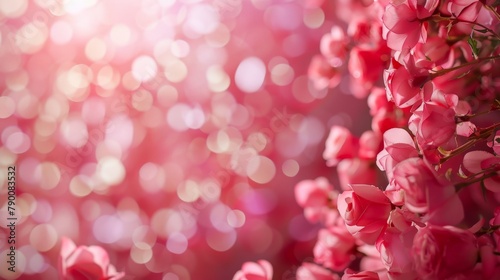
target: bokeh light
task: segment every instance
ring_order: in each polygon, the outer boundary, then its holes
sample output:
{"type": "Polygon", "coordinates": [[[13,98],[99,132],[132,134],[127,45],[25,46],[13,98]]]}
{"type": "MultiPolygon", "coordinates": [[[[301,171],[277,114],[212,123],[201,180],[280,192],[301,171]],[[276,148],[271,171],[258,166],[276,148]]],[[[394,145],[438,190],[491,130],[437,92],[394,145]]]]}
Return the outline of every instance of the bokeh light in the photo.
{"type": "MultiPolygon", "coordinates": [[[[333,24],[326,20],[324,7],[308,7],[301,1],[255,0],[172,0],[12,1],[0,0],[0,82],[1,86],[0,107],[0,209],[4,218],[7,198],[6,170],[8,166],[16,166],[18,230],[17,273],[6,275],[5,262],[0,263],[0,279],[57,279],[57,260],[63,237],[68,237],[78,245],[98,245],[106,250],[117,270],[137,279],[229,279],[244,261],[261,257],[277,260],[276,275],[301,262],[306,247],[311,246],[308,232],[290,234],[290,229],[304,225],[290,189],[298,180],[318,175],[324,167],[323,161],[313,161],[326,134],[329,109],[319,104],[336,104],[326,91],[314,90],[307,77],[307,67],[321,36],[333,24]]],[[[8,247],[0,241],[0,249],[3,258],[8,247]]]]}

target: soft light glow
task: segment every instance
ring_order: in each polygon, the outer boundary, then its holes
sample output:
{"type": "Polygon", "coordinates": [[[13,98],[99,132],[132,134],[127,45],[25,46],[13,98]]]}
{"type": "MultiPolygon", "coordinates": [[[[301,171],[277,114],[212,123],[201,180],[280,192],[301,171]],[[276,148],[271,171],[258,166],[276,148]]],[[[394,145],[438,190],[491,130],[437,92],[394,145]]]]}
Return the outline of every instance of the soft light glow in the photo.
{"type": "Polygon", "coordinates": [[[250,57],[243,60],[239,65],[236,71],[235,76],[235,82],[239,89],[245,92],[250,93],[258,91],[262,86],[264,82],[266,74],[266,70],[265,65],[259,58],[255,57],[250,57]]]}
{"type": "Polygon", "coordinates": [[[134,78],[139,81],[143,82],[147,82],[151,80],[156,76],[158,69],[156,62],[153,58],[149,56],[144,55],[136,58],[132,64],[132,67],[131,71],[134,78]]]}

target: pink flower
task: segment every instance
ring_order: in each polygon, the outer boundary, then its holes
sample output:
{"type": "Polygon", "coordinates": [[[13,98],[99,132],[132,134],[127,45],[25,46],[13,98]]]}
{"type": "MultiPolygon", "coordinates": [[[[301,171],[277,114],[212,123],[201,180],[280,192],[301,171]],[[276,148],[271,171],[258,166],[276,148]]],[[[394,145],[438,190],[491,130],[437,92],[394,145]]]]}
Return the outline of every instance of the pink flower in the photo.
{"type": "Polygon", "coordinates": [[[456,127],[455,118],[455,113],[453,109],[433,102],[426,102],[424,105],[419,129],[418,131],[425,144],[435,146],[439,146],[449,141],[449,140],[455,133],[456,127]]]}
{"type": "Polygon", "coordinates": [[[444,3],[442,10],[443,14],[447,14],[457,18],[457,19],[465,21],[473,22],[476,20],[483,5],[480,1],[468,0],[449,0],[444,3]]]}
{"type": "Polygon", "coordinates": [[[312,58],[308,70],[308,77],[312,80],[314,85],[316,89],[321,90],[327,88],[334,88],[340,83],[341,79],[341,72],[337,69],[331,66],[324,56],[317,55],[312,58]]]}
{"type": "Polygon", "coordinates": [[[73,241],[63,236],[59,261],[59,275],[61,279],[70,280],[118,280],[125,276],[124,272],[118,273],[113,265],[110,264],[109,256],[105,250],[98,246],[76,246],[73,241]]]}
{"type": "Polygon", "coordinates": [[[380,87],[373,87],[372,91],[368,97],[367,102],[370,109],[370,114],[373,116],[377,115],[379,111],[384,110],[388,111],[392,109],[387,98],[385,89],[380,87]]]}
{"type": "Polygon", "coordinates": [[[353,88],[359,90],[351,91],[357,98],[365,98],[371,89],[374,83],[380,78],[381,74],[385,67],[386,62],[381,59],[384,55],[388,53],[388,49],[383,47],[379,48],[374,48],[370,46],[361,45],[352,48],[349,56],[348,69],[351,75],[354,79],[353,82],[357,86],[353,88]]]}
{"type": "Polygon", "coordinates": [[[419,1],[415,0],[407,0],[405,1],[393,1],[386,6],[385,12],[382,18],[384,26],[384,37],[387,41],[387,45],[392,49],[397,51],[408,50],[414,47],[418,41],[425,42],[427,38],[426,28],[423,22],[432,15],[439,4],[438,0],[419,1]]]}
{"type": "Polygon", "coordinates": [[[475,133],[477,130],[477,128],[472,122],[468,121],[464,121],[466,122],[461,122],[457,124],[456,129],[456,134],[461,136],[468,137],[475,133]]]}
{"type": "Polygon", "coordinates": [[[405,61],[407,65],[413,63],[415,68],[416,67],[423,69],[429,70],[433,68],[438,65],[444,67],[451,67],[454,62],[454,58],[451,49],[446,40],[446,37],[431,37],[424,43],[418,43],[415,47],[413,55],[409,54],[405,61]],[[411,56],[414,61],[413,62],[409,61],[411,56]]]}
{"type": "Polygon", "coordinates": [[[445,94],[434,87],[433,83],[427,83],[423,90],[423,94],[428,100],[421,105],[418,109],[414,111],[414,115],[409,119],[409,129],[417,136],[417,140],[420,146],[424,149],[428,147],[437,147],[448,142],[455,134],[456,130],[456,124],[455,117],[457,113],[463,107],[459,106],[458,96],[451,94],[445,94]]]}
{"type": "Polygon", "coordinates": [[[415,227],[411,227],[403,233],[397,228],[392,227],[383,232],[377,244],[377,249],[379,250],[381,259],[392,279],[410,280],[418,278],[415,272],[411,252],[414,237],[417,231],[415,227]]]}
{"type": "Polygon", "coordinates": [[[403,190],[405,205],[411,211],[416,213],[427,214],[424,219],[434,224],[457,224],[463,219],[464,215],[463,206],[452,185],[445,184],[439,181],[434,173],[421,158],[410,158],[403,161],[394,167],[394,181],[392,182],[394,190],[403,190]]]}
{"type": "Polygon", "coordinates": [[[304,262],[297,270],[296,275],[296,279],[299,280],[338,280],[340,279],[338,275],[334,274],[328,270],[323,267],[313,263],[308,263],[304,262]]]}
{"type": "Polygon", "coordinates": [[[386,226],[388,217],[391,210],[391,204],[389,200],[380,189],[372,185],[366,185],[356,184],[351,186],[352,191],[344,191],[338,198],[338,209],[340,214],[344,220],[349,231],[354,237],[358,238],[368,244],[374,244],[377,239],[386,226]]]}
{"type": "Polygon", "coordinates": [[[493,192],[500,192],[500,157],[497,157],[494,155],[485,151],[471,151],[464,156],[463,163],[463,167],[468,171],[473,174],[482,173],[476,177],[483,176],[485,177],[483,181],[484,186],[489,190],[493,192]]]}
{"type": "Polygon", "coordinates": [[[417,272],[422,279],[445,279],[472,270],[476,264],[478,257],[478,246],[476,238],[471,232],[457,228],[449,226],[442,227],[433,225],[429,225],[419,230],[414,239],[412,250],[412,254],[417,272]]]}
{"type": "Polygon", "coordinates": [[[374,161],[357,158],[351,159],[344,159],[340,161],[337,167],[338,176],[342,190],[350,190],[349,185],[354,184],[376,184],[376,174],[377,170],[373,164],[374,161]]]}
{"type": "Polygon", "coordinates": [[[334,67],[338,67],[342,66],[346,58],[347,54],[347,47],[348,39],[347,39],[343,29],[338,26],[333,26],[331,32],[324,35],[323,36],[320,43],[320,51],[330,64],[330,65],[334,67]]]}
{"type": "Polygon", "coordinates": [[[333,186],[331,186],[326,178],[322,177],[313,180],[304,180],[298,183],[295,187],[295,198],[298,204],[303,207],[305,216],[310,222],[314,223],[321,221],[326,224],[331,224],[338,216],[338,212],[334,209],[338,193],[337,191],[333,190],[333,186]]]}
{"type": "Polygon", "coordinates": [[[387,95],[387,99],[394,102],[397,107],[404,108],[409,107],[421,101],[421,91],[417,84],[418,84],[418,81],[414,79],[408,70],[404,66],[400,66],[397,68],[392,68],[385,70],[384,75],[384,82],[386,87],[387,95]]]}
{"type": "Polygon", "coordinates": [[[321,229],[318,234],[318,240],[313,250],[315,261],[332,270],[340,271],[344,269],[355,259],[354,252],[356,241],[352,235],[347,231],[344,225],[340,225],[326,229],[321,229]]]}
{"type": "Polygon", "coordinates": [[[357,154],[358,144],[359,140],[352,135],[349,130],[343,127],[339,126],[332,126],[328,137],[326,141],[326,147],[323,153],[323,157],[327,162],[327,166],[336,166],[340,160],[347,158],[353,158],[357,154]]]}
{"type": "Polygon", "coordinates": [[[259,260],[256,262],[246,262],[242,265],[242,269],[236,272],[237,273],[233,276],[233,280],[272,280],[273,274],[273,267],[268,261],[264,260],[259,260]]]}
{"type": "Polygon", "coordinates": [[[345,273],[344,274],[341,279],[342,280],[378,280],[380,279],[379,275],[375,272],[369,271],[364,271],[356,273],[356,272],[350,269],[346,269],[345,273]]]}
{"type": "Polygon", "coordinates": [[[415,147],[415,143],[410,135],[406,130],[399,128],[393,128],[386,131],[383,136],[384,148],[377,156],[377,165],[379,169],[386,172],[389,181],[392,181],[393,175],[393,170],[396,165],[402,161],[406,159],[411,158],[418,157],[418,152],[415,147]]]}
{"type": "Polygon", "coordinates": [[[381,149],[382,139],[381,135],[372,131],[365,131],[361,136],[359,140],[359,158],[372,160],[376,158],[381,149]]]}

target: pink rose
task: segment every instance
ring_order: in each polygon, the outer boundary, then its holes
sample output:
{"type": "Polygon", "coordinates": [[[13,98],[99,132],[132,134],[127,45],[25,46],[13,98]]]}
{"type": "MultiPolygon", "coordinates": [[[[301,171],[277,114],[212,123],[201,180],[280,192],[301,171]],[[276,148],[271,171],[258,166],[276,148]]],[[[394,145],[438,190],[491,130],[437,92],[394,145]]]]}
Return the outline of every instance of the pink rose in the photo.
{"type": "Polygon", "coordinates": [[[340,279],[338,275],[334,274],[327,269],[323,267],[313,263],[302,263],[302,264],[297,270],[296,275],[296,279],[299,280],[338,280],[340,279]]]}
{"type": "Polygon", "coordinates": [[[434,173],[421,158],[410,158],[403,161],[394,167],[394,179],[392,183],[391,189],[404,191],[405,206],[411,211],[417,213],[426,214],[424,219],[434,224],[444,225],[447,224],[457,224],[463,219],[464,215],[463,207],[460,199],[456,193],[455,188],[451,185],[440,182],[434,173]]]}
{"type": "Polygon", "coordinates": [[[242,265],[242,269],[236,272],[237,273],[233,276],[233,280],[272,280],[273,274],[273,267],[268,261],[264,260],[259,260],[256,262],[246,262],[242,265]]]}
{"type": "Polygon", "coordinates": [[[358,238],[368,244],[374,244],[381,233],[385,228],[387,224],[387,219],[391,210],[391,204],[389,200],[380,189],[372,185],[367,185],[356,184],[351,185],[352,191],[344,191],[338,198],[338,209],[340,214],[344,220],[349,231],[354,237],[358,238]]]}
{"type": "Polygon", "coordinates": [[[446,279],[472,270],[477,263],[479,251],[476,237],[471,232],[450,226],[443,227],[432,225],[428,225],[427,227],[421,228],[415,236],[412,249],[412,253],[417,273],[423,279],[446,279]]]}
{"type": "Polygon", "coordinates": [[[340,160],[347,158],[353,158],[357,154],[358,144],[359,140],[352,135],[348,129],[340,126],[333,126],[330,131],[329,135],[326,141],[326,147],[323,153],[323,157],[327,162],[327,166],[336,166],[340,160]]]}
{"type": "Polygon", "coordinates": [[[353,237],[346,229],[344,225],[337,226],[327,229],[321,229],[318,234],[318,240],[313,250],[315,261],[332,270],[340,271],[346,268],[355,258],[354,253],[356,240],[353,237]]]}
{"type": "Polygon", "coordinates": [[[73,241],[63,236],[59,261],[59,273],[60,279],[69,280],[116,280],[120,279],[125,275],[123,272],[118,273],[113,265],[110,264],[109,256],[105,250],[98,246],[76,246],[73,241]]]}

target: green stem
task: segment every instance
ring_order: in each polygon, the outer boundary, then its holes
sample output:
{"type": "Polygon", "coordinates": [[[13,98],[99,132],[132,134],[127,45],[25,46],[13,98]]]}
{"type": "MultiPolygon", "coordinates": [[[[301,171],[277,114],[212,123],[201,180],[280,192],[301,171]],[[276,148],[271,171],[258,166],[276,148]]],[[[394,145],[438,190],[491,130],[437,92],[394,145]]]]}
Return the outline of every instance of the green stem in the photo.
{"type": "Polygon", "coordinates": [[[477,25],[483,28],[489,32],[497,38],[499,38],[500,40],[500,36],[493,30],[482,24],[461,19],[454,17],[443,16],[439,14],[437,15],[433,15],[431,18],[438,21],[444,21],[444,20],[452,22],[454,21],[457,22],[469,23],[470,24],[477,25]]]}
{"type": "Polygon", "coordinates": [[[471,137],[469,141],[468,141],[462,145],[450,151],[448,151],[440,150],[441,154],[446,155],[440,160],[440,164],[442,164],[449,159],[467,150],[479,141],[486,139],[499,127],[500,127],[500,122],[485,128],[481,129],[480,129],[478,133],[471,137]]]}
{"type": "Polygon", "coordinates": [[[473,61],[469,62],[453,67],[436,71],[430,75],[428,80],[431,80],[435,78],[446,74],[453,71],[466,67],[481,63],[485,61],[499,59],[500,55],[496,55],[496,56],[487,57],[479,58],[473,61]]]}
{"type": "Polygon", "coordinates": [[[500,110],[500,108],[494,105],[490,108],[491,109],[486,111],[480,112],[473,114],[462,116],[457,117],[457,121],[459,122],[463,122],[468,121],[473,118],[476,117],[480,116],[493,112],[497,110],[500,110]]]}
{"type": "Polygon", "coordinates": [[[455,183],[455,188],[457,192],[463,188],[475,183],[480,182],[488,178],[495,177],[493,176],[498,176],[497,172],[491,172],[493,173],[489,173],[484,176],[478,177],[468,181],[456,184],[455,183]]]}

